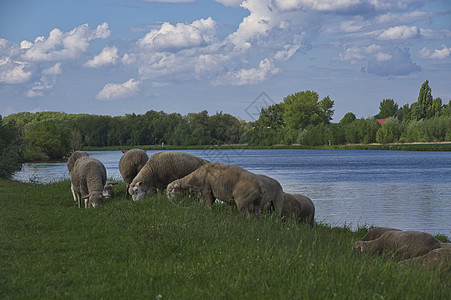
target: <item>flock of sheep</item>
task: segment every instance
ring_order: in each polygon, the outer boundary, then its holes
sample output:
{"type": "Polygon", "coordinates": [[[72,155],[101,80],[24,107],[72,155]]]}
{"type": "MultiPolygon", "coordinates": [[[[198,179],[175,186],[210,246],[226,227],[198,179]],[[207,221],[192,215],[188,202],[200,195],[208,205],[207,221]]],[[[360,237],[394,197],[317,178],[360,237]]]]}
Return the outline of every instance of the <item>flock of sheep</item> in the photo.
{"type": "MultiPolygon", "coordinates": [[[[130,195],[134,201],[142,199],[146,194],[161,194],[165,189],[168,198],[196,195],[203,199],[210,208],[217,199],[227,204],[235,205],[244,216],[248,217],[252,214],[259,215],[263,210],[267,209],[283,219],[294,219],[300,223],[309,223],[313,228],[315,211],[314,204],[308,197],[284,193],[278,181],[265,175],[255,174],[237,166],[210,162],[199,157],[183,152],[172,151],[155,153],[149,158],[146,152],[140,149],[133,149],[124,153],[119,162],[119,170],[126,185],[126,193],[130,195]]],[[[358,252],[371,252],[379,255],[383,253],[402,260],[400,264],[412,263],[428,267],[442,266],[444,271],[451,271],[451,243],[441,243],[433,236],[427,233],[415,231],[402,231],[392,228],[378,227],[371,230],[362,240],[354,243],[353,248],[358,252]]],[[[80,208],[84,199],[85,208],[100,206],[105,198],[111,197],[113,187],[117,182],[108,181],[104,164],[82,151],[75,151],[69,158],[67,164],[71,181],[71,187],[74,199],[80,208]]]]}
{"type": "MultiPolygon", "coordinates": [[[[314,223],[315,208],[311,199],[302,195],[295,195],[284,193],[282,187],[278,181],[265,175],[255,174],[237,166],[218,163],[212,163],[199,157],[184,152],[172,151],[155,153],[149,158],[146,152],[140,149],[133,149],[125,152],[119,162],[119,170],[126,185],[127,192],[135,201],[141,199],[147,194],[160,194],[166,189],[167,198],[181,197],[187,195],[196,195],[205,200],[206,204],[211,207],[217,199],[227,204],[235,205],[242,214],[248,218],[251,214],[260,215],[263,210],[267,209],[274,212],[278,217],[286,219],[295,219],[301,223],[309,223],[312,228],[314,223]]],[[[75,151],[69,158],[67,164],[71,181],[71,187],[74,199],[80,208],[84,199],[85,208],[100,206],[105,198],[111,197],[113,186],[118,183],[106,180],[106,171],[104,165],[98,160],[81,151],[75,151]]]]}

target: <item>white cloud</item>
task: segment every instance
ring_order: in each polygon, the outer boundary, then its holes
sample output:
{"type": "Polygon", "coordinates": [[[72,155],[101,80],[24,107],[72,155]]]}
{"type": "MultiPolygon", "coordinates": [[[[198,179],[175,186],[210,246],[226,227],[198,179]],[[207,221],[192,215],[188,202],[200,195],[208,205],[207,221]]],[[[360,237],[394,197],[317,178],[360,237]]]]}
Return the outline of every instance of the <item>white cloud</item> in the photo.
{"type": "Polygon", "coordinates": [[[260,61],[258,68],[243,69],[236,71],[231,71],[217,79],[215,82],[216,85],[230,84],[235,85],[240,85],[255,84],[260,82],[266,79],[267,75],[272,74],[276,74],[280,70],[275,67],[272,61],[268,59],[263,59],[265,60],[260,61]]]}
{"type": "Polygon", "coordinates": [[[25,71],[26,63],[22,62],[12,61],[8,58],[5,59],[0,59],[0,82],[11,84],[17,84],[27,82],[30,78],[32,74],[31,71],[25,71]]]}
{"type": "Polygon", "coordinates": [[[62,73],[61,67],[61,63],[57,63],[53,66],[43,70],[42,73],[44,75],[57,75],[62,73]]]}
{"type": "Polygon", "coordinates": [[[383,31],[378,35],[378,39],[383,40],[390,40],[409,39],[418,38],[421,36],[420,31],[420,29],[415,26],[407,27],[409,26],[395,26],[383,31]]]}
{"type": "Polygon", "coordinates": [[[424,58],[439,59],[444,59],[451,55],[451,48],[449,48],[445,45],[442,45],[442,49],[436,49],[432,51],[425,47],[424,48],[420,50],[419,55],[424,58]]]}
{"type": "Polygon", "coordinates": [[[118,51],[117,47],[112,47],[106,46],[99,54],[92,59],[85,63],[84,66],[94,68],[99,68],[106,65],[112,64],[116,64],[119,57],[117,53],[118,51]]]}
{"type": "Polygon", "coordinates": [[[91,30],[87,24],[82,25],[75,28],[69,32],[64,33],[57,28],[53,29],[50,33],[48,38],[42,37],[37,37],[34,43],[27,41],[22,41],[21,46],[24,51],[23,59],[30,61],[50,61],[74,58],[87,51],[90,41],[99,38],[103,39],[107,38],[110,34],[107,23],[103,23],[94,30],[91,30]]]}
{"type": "Polygon", "coordinates": [[[282,50],[277,51],[275,55],[274,54],[274,59],[279,60],[286,61],[288,60],[300,49],[301,45],[295,45],[297,44],[293,45],[285,45],[282,50]]]}
{"type": "Polygon", "coordinates": [[[209,44],[213,42],[215,37],[215,23],[211,18],[196,20],[191,24],[177,23],[175,26],[167,22],[163,23],[160,29],[151,31],[142,39],[137,42],[140,47],[160,51],[165,51],[178,50],[183,48],[196,47],[209,44]]]}
{"type": "Polygon", "coordinates": [[[342,10],[356,5],[360,3],[360,0],[343,0],[339,1],[335,0],[275,0],[277,7],[281,10],[310,10],[327,11],[342,10]]]}
{"type": "Polygon", "coordinates": [[[244,0],[215,0],[215,1],[220,3],[226,6],[233,7],[239,7],[244,0]]]}
{"type": "Polygon", "coordinates": [[[125,98],[134,94],[139,90],[139,86],[142,82],[131,77],[131,79],[121,84],[116,84],[110,83],[106,84],[102,90],[97,94],[96,98],[100,100],[109,100],[116,99],[125,98]]]}

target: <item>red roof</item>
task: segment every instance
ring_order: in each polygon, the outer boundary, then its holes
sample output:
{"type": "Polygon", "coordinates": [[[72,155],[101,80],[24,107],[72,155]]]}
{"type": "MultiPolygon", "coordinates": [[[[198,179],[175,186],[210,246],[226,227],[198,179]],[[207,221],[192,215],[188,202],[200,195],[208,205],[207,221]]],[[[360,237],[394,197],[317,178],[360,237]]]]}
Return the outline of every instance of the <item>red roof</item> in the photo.
{"type": "Polygon", "coordinates": [[[387,121],[387,118],[383,118],[385,119],[376,119],[377,122],[381,124],[381,125],[387,121]]]}

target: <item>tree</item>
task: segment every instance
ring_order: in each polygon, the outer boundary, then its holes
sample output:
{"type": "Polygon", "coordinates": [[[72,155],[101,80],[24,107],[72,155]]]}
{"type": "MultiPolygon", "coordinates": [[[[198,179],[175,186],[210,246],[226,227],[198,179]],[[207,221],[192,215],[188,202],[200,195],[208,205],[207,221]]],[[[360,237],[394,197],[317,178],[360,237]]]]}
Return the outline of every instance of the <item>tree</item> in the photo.
{"type": "Polygon", "coordinates": [[[282,103],[283,110],[283,114],[282,114],[285,125],[288,129],[295,130],[303,129],[309,125],[315,126],[321,123],[329,123],[333,114],[332,108],[334,103],[329,97],[325,97],[321,102],[317,102],[319,98],[317,93],[312,91],[305,91],[303,92],[299,92],[285,97],[282,103]]]}
{"type": "Polygon", "coordinates": [[[393,99],[383,99],[380,103],[379,107],[380,111],[378,115],[376,117],[379,119],[384,119],[386,118],[395,116],[398,110],[398,104],[395,103],[393,99]]]}
{"type": "Polygon", "coordinates": [[[356,117],[354,113],[350,112],[346,113],[342,119],[341,119],[339,123],[342,125],[350,124],[351,123],[356,120],[356,117]]]}
{"type": "Polygon", "coordinates": [[[433,103],[432,91],[430,87],[429,88],[428,80],[426,80],[422,85],[419,93],[418,100],[415,106],[415,109],[412,109],[412,118],[413,118],[417,120],[424,119],[432,117],[434,112],[432,107],[433,103]]]}
{"type": "Polygon", "coordinates": [[[20,170],[22,166],[23,158],[22,150],[23,140],[22,135],[19,129],[13,121],[6,124],[2,121],[2,117],[0,114],[0,178],[10,179],[15,172],[20,170]]]}
{"type": "Polygon", "coordinates": [[[283,118],[283,107],[281,103],[271,105],[266,108],[262,108],[261,111],[259,118],[257,121],[258,125],[261,126],[268,128],[277,129],[283,127],[284,123],[283,118]]]}

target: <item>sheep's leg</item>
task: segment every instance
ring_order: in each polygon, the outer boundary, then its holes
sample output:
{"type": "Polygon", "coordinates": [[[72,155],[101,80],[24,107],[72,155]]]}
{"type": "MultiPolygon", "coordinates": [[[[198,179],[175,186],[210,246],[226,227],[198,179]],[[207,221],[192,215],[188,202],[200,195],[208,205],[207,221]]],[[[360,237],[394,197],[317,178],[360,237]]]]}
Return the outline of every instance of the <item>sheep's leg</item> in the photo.
{"type": "Polygon", "coordinates": [[[75,194],[74,188],[72,182],[71,185],[71,189],[75,203],[77,201],[76,192],[75,194]]]}
{"type": "Polygon", "coordinates": [[[215,198],[211,189],[209,188],[204,188],[202,193],[206,203],[211,209],[213,204],[215,202],[215,198]]]}
{"type": "Polygon", "coordinates": [[[260,209],[262,197],[263,196],[259,193],[252,193],[243,198],[236,198],[235,202],[239,211],[247,218],[251,217],[250,216],[250,212],[254,212],[255,216],[259,217],[260,213],[260,209]]]}

